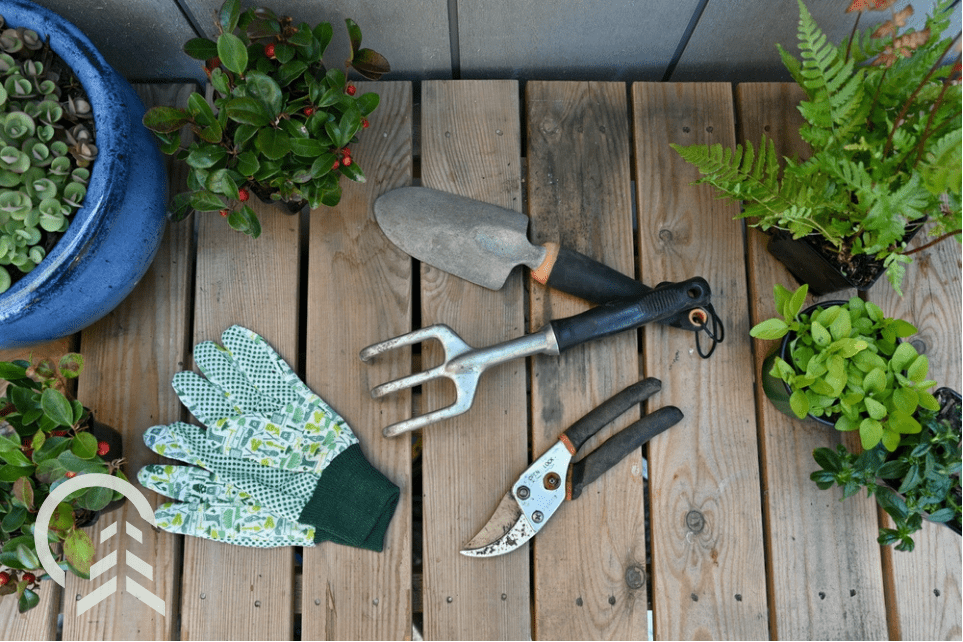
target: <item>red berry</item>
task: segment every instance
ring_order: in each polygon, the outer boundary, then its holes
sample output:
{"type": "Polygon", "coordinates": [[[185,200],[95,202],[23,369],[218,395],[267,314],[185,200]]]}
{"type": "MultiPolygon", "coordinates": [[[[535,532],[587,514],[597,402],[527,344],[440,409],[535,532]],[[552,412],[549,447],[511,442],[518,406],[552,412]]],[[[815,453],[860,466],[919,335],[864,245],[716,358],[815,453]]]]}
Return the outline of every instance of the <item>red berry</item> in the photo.
{"type": "Polygon", "coordinates": [[[343,148],[342,152],[344,156],[351,156],[351,152],[350,148],[346,147],[344,148],[343,148]]]}
{"type": "Polygon", "coordinates": [[[11,577],[11,575],[7,572],[0,572],[0,586],[4,586],[5,585],[10,581],[11,577]]]}
{"type": "Polygon", "coordinates": [[[345,156],[342,161],[343,166],[349,166],[352,164],[352,160],[350,156],[345,156]]]}
{"type": "Polygon", "coordinates": [[[264,51],[265,55],[270,58],[275,58],[275,43],[270,43],[265,46],[264,51]]]}
{"type": "Polygon", "coordinates": [[[215,57],[211,58],[206,61],[206,68],[210,71],[212,71],[221,65],[221,61],[219,57],[215,56],[215,57]]]}
{"type": "Polygon", "coordinates": [[[304,108],[303,112],[305,116],[311,116],[314,112],[315,111],[313,107],[308,107],[304,108]]]}
{"type": "Polygon", "coordinates": [[[369,127],[369,123],[368,119],[364,118],[363,120],[362,118],[362,127],[365,128],[369,127]]]}
{"type": "Polygon", "coordinates": [[[78,474],[77,473],[72,471],[69,471],[65,473],[65,477],[69,479],[74,477],[78,474]]]}
{"type": "Polygon", "coordinates": [[[222,217],[226,217],[230,214],[229,210],[225,209],[221,209],[219,212],[219,213],[222,217]]]}
{"type": "Polygon", "coordinates": [[[240,188],[239,191],[238,201],[244,202],[248,200],[249,198],[249,192],[244,188],[240,188]]]}
{"type": "Polygon", "coordinates": [[[337,169],[340,167],[340,162],[337,160],[335,160],[332,166],[332,170],[336,170],[337,169]]]}
{"type": "Polygon", "coordinates": [[[103,456],[107,454],[110,450],[110,445],[105,441],[98,441],[97,453],[99,456],[103,456]]]}
{"type": "Polygon", "coordinates": [[[29,573],[25,573],[22,577],[22,580],[30,584],[34,583],[36,580],[35,574],[27,572],[29,573]]]}
{"type": "Polygon", "coordinates": [[[351,85],[347,85],[345,89],[345,91],[349,96],[353,96],[355,95],[357,90],[355,86],[351,85]]]}

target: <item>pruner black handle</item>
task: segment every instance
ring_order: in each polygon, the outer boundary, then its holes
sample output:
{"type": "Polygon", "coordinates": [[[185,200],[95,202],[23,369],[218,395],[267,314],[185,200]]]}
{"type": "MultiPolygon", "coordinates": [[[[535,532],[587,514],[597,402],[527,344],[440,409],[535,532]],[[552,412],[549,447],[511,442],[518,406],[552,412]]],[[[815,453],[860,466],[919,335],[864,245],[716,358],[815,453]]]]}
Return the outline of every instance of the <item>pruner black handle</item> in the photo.
{"type": "Polygon", "coordinates": [[[711,291],[705,279],[697,277],[677,283],[665,283],[633,299],[608,302],[575,316],[549,322],[555,334],[560,352],[590,340],[599,339],[649,323],[666,319],[697,307],[709,305],[711,300],[711,291]]]}
{"type": "Polygon", "coordinates": [[[571,466],[568,481],[567,499],[577,499],[585,487],[619,462],[625,457],[655,436],[681,421],[683,414],[677,407],[667,406],[654,411],[611,437],[591,453],[571,466]]]}
{"type": "Polygon", "coordinates": [[[598,406],[574,423],[563,433],[574,450],[578,451],[587,440],[605,426],[634,406],[647,399],[657,392],[661,390],[661,381],[650,377],[633,384],[627,387],[598,406]]]}
{"type": "MultiPolygon", "coordinates": [[[[549,266],[533,272],[534,279],[550,287],[576,296],[592,303],[601,304],[619,300],[636,298],[654,289],[598,261],[577,251],[561,246],[557,250],[549,266]]],[[[657,322],[686,330],[697,331],[701,327],[692,321],[685,311],[677,315],[658,320],[657,322]]]]}

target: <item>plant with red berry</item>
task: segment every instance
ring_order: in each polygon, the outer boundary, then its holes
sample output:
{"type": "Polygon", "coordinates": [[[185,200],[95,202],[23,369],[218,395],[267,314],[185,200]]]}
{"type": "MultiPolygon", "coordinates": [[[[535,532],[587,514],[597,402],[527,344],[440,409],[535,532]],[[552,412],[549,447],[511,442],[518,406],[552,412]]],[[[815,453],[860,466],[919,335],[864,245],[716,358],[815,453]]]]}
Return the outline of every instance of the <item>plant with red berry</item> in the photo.
{"type": "MultiPolygon", "coordinates": [[[[35,583],[43,571],[35,546],[33,532],[38,511],[51,491],[66,480],[83,473],[105,473],[127,479],[121,470],[120,445],[116,433],[95,423],[91,412],[69,394],[70,383],[82,372],[83,358],[72,352],[56,362],[49,360],[32,363],[26,361],[0,362],[0,387],[7,386],[0,399],[0,511],[0,596],[17,594],[22,613],[39,603],[35,583]]],[[[94,546],[88,534],[82,530],[83,523],[122,495],[109,489],[91,488],[73,494],[56,506],[49,524],[52,551],[61,566],[82,577],[88,577],[94,546]]]]}
{"type": "MultiPolygon", "coordinates": [[[[231,227],[257,238],[261,229],[256,213],[245,201],[250,190],[263,201],[278,201],[293,213],[306,207],[335,206],[341,198],[340,176],[361,182],[366,178],[356,162],[343,162],[343,149],[354,140],[380,102],[377,93],[360,93],[341,69],[325,69],[322,58],[334,32],[327,22],[314,26],[276,15],[271,9],[261,7],[240,11],[240,0],[225,0],[216,17],[217,41],[199,37],[186,42],[185,53],[202,61],[214,91],[213,106],[199,93],[191,94],[186,109],[164,106],[154,107],[145,114],[143,123],[158,135],[165,153],[174,154],[189,165],[188,192],[175,195],[169,211],[176,221],[187,217],[192,211],[226,213],[231,227]],[[195,139],[184,147],[180,132],[185,125],[190,127],[195,139]]],[[[390,69],[387,60],[377,52],[361,47],[362,34],[356,22],[346,19],[351,52],[346,66],[374,81],[390,69]]]]}

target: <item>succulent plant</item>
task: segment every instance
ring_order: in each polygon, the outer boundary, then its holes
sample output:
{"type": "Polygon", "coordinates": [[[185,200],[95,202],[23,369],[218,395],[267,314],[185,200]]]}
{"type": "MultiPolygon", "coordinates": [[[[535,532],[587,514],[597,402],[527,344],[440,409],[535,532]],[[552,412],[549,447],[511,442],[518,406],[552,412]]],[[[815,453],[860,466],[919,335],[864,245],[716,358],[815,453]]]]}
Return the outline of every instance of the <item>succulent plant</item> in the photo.
{"type": "MultiPolygon", "coordinates": [[[[322,58],[334,32],[326,21],[313,27],[260,6],[241,12],[238,0],[227,0],[216,15],[217,42],[202,37],[189,40],[183,48],[188,55],[204,62],[204,69],[214,90],[213,106],[200,93],[191,94],[186,109],[164,106],[154,107],[144,116],[144,124],[158,135],[164,153],[174,154],[189,165],[188,192],[176,195],[171,204],[171,218],[181,220],[193,212],[219,212],[233,228],[257,238],[261,228],[255,211],[246,203],[252,193],[262,199],[292,204],[291,211],[298,211],[304,206],[336,205],[341,198],[340,176],[363,182],[366,176],[351,155],[349,144],[368,123],[367,117],[380,103],[376,93],[359,93],[342,69],[326,69],[322,58]],[[196,139],[182,148],[179,130],[188,125],[196,139]]],[[[388,62],[375,51],[361,47],[361,30],[350,18],[346,21],[352,54],[346,65],[373,81],[389,70],[388,62]]]]}
{"type": "Polygon", "coordinates": [[[92,109],[79,83],[64,63],[34,31],[23,28],[5,28],[0,16],[0,294],[8,289],[14,281],[35,268],[69,225],[71,215],[81,207],[86,193],[91,165],[97,156],[92,109]]]}

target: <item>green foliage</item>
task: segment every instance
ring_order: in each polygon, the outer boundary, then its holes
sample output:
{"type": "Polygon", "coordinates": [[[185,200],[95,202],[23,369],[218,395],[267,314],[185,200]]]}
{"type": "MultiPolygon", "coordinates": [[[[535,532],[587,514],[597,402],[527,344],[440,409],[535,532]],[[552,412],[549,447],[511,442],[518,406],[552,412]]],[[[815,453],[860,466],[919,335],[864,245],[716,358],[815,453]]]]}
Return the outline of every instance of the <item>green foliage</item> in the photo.
{"type": "MultiPolygon", "coordinates": [[[[343,70],[325,68],[322,58],[334,32],[328,22],[312,27],[262,7],[240,11],[239,0],[227,0],[216,15],[217,40],[194,38],[183,47],[189,56],[205,61],[204,69],[214,90],[213,107],[199,93],[191,95],[187,108],[155,107],[146,113],[143,124],[156,133],[166,154],[174,154],[189,165],[188,192],[174,197],[171,216],[179,221],[193,211],[221,213],[234,228],[257,238],[261,228],[255,211],[245,203],[253,191],[258,197],[313,207],[337,205],[341,198],[340,176],[361,182],[366,178],[347,147],[367,124],[367,118],[379,104],[378,94],[358,94],[343,70]],[[180,129],[188,125],[196,138],[186,148],[181,146],[180,129]]],[[[347,65],[371,80],[390,70],[387,61],[379,53],[361,47],[361,30],[351,19],[346,21],[352,52],[347,65]]]]}
{"type": "Polygon", "coordinates": [[[961,461],[961,407],[958,399],[945,390],[936,392],[941,398],[939,412],[925,410],[920,412],[921,431],[905,437],[896,451],[891,453],[881,446],[854,455],[840,444],[835,451],[828,448],[817,448],[812,455],[821,468],[811,474],[811,478],[822,490],[837,485],[843,488],[843,500],[865,488],[868,496],[875,496],[878,503],[892,518],[894,528],[880,528],[878,542],[882,545],[894,545],[897,550],[912,551],[915,545],[911,535],[920,529],[924,518],[936,522],[955,522],[958,529],[961,521],[960,483],[961,461]]]}
{"type": "Polygon", "coordinates": [[[749,141],[731,150],[718,145],[672,146],[703,175],[698,182],[712,185],[723,197],[745,202],[742,216],[763,230],[782,229],[798,239],[815,233],[834,247],[844,265],[855,255],[867,255],[883,263],[892,286],[899,292],[908,257],[905,236],[926,217],[935,223],[929,233],[940,238],[961,235],[961,127],[960,116],[961,92],[959,66],[942,65],[953,42],[940,36],[949,24],[952,0],[939,0],[923,31],[899,31],[912,9],[905,10],[874,33],[857,33],[837,45],[830,44],[800,0],[799,43],[801,61],[779,47],[784,63],[808,97],[798,107],[806,122],[798,132],[813,152],[806,160],[779,158],[772,141],[766,135],[756,149],[749,141]]]}
{"type": "Polygon", "coordinates": [[[794,413],[801,419],[809,415],[831,419],[839,431],[858,430],[864,449],[870,449],[882,444],[888,451],[894,451],[905,436],[920,432],[920,423],[915,417],[920,409],[938,410],[938,402],[928,390],[937,383],[927,379],[928,359],[910,344],[898,340],[916,334],[916,328],[906,321],[885,317],[879,306],[854,297],[843,305],[821,306],[808,313],[801,311],[808,289],[805,284],[792,293],[778,283],[773,289],[779,317],[760,322],[750,330],[751,337],[769,340],[781,339],[792,332],[789,344],[790,363],[776,356],[769,374],[785,382],[791,389],[790,404],[794,413]]]}
{"type": "Polygon", "coordinates": [[[96,158],[97,149],[93,141],[93,114],[80,85],[62,62],[43,44],[36,32],[20,28],[4,30],[0,36],[0,188],[0,286],[0,294],[8,289],[16,279],[33,270],[46,256],[44,238],[65,232],[73,213],[82,206],[90,174],[89,167],[96,158]]]}
{"type": "MultiPolygon", "coordinates": [[[[26,361],[0,362],[0,381],[6,382],[6,390],[0,400],[0,570],[18,579],[0,587],[0,595],[17,594],[21,612],[33,607],[40,601],[35,591],[36,583],[23,578],[27,572],[36,576],[43,573],[35,546],[33,531],[38,510],[53,489],[75,474],[102,473],[124,477],[119,468],[121,460],[106,461],[98,452],[99,441],[90,431],[93,421],[90,412],[67,394],[67,383],[82,372],[83,360],[79,354],[69,353],[56,362],[46,360],[33,364],[26,361]]],[[[92,488],[74,492],[56,507],[49,525],[49,539],[55,557],[61,565],[82,577],[88,577],[94,544],[82,529],[78,518],[100,510],[122,495],[108,489],[92,488]]]]}

